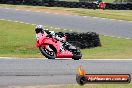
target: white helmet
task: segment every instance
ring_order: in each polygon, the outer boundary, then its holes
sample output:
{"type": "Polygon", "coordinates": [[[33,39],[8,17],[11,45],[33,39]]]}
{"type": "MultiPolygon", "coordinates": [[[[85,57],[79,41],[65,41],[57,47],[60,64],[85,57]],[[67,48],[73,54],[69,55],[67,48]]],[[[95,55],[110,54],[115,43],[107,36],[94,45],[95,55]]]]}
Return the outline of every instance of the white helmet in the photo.
{"type": "Polygon", "coordinates": [[[43,29],[43,25],[36,25],[36,28],[41,29],[43,29]]]}
{"type": "Polygon", "coordinates": [[[35,31],[37,32],[35,33],[40,33],[41,32],[42,34],[43,30],[43,26],[41,25],[36,25],[35,31]]]}

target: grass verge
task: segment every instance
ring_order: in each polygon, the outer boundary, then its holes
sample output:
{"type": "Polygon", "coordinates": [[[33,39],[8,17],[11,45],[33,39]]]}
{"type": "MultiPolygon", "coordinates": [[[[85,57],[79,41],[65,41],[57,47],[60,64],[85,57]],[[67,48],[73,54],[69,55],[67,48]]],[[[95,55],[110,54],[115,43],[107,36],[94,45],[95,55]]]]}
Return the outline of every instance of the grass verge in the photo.
{"type": "Polygon", "coordinates": [[[43,86],[42,85],[40,86],[13,86],[13,88],[132,88],[132,84],[88,84],[83,86],[75,85],[49,85],[45,86],[47,85],[43,86]]]}
{"type": "Polygon", "coordinates": [[[83,86],[75,85],[70,85],[65,88],[132,88],[132,84],[88,84],[83,86]]]}
{"type": "MultiPolygon", "coordinates": [[[[35,39],[34,26],[32,25],[25,24],[13,22],[6,21],[0,20],[0,42],[1,40],[0,47],[0,56],[11,57],[9,56],[16,57],[43,57],[40,53],[38,49],[36,48],[35,43],[35,39]]],[[[94,58],[98,59],[97,58],[105,59],[110,58],[114,58],[119,59],[124,58],[131,59],[132,57],[132,53],[131,55],[132,49],[131,44],[132,46],[132,42],[131,40],[115,38],[103,36],[100,36],[102,44],[102,47],[100,47],[89,49],[82,49],[83,58],[90,58],[90,59],[94,58]]],[[[51,30],[60,31],[64,31],[61,29],[57,29],[53,28],[51,29],[51,28],[47,26],[47,28],[50,28],[51,30]]]]}
{"type": "Polygon", "coordinates": [[[66,14],[78,15],[83,16],[99,17],[104,18],[114,19],[121,20],[132,21],[132,11],[130,10],[94,10],[90,9],[76,8],[71,8],[55,7],[50,7],[38,6],[34,6],[18,5],[12,5],[0,4],[0,7],[5,8],[13,8],[25,10],[26,8],[26,10],[39,11],[44,12],[46,11],[55,13],[66,14]]]}

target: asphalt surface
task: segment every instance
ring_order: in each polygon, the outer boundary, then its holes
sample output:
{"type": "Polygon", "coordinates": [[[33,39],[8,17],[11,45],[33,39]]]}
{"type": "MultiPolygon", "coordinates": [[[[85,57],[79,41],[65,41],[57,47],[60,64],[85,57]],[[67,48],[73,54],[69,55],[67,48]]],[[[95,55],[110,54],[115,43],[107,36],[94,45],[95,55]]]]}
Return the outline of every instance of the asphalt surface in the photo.
{"type": "MultiPolygon", "coordinates": [[[[37,59],[12,59],[14,58],[6,59],[2,59],[1,57],[0,62],[0,86],[21,85],[37,85],[66,84],[72,84],[76,83],[75,77],[77,72],[77,68],[81,65],[83,66],[87,73],[100,73],[98,74],[105,73],[125,73],[132,74],[132,68],[131,70],[132,64],[132,60],[96,60],[81,60],[77,61],[71,60],[57,60],[37,59]]],[[[18,21],[26,22],[36,24],[43,24],[62,28],[78,30],[82,32],[93,31],[102,34],[113,36],[128,38],[132,38],[132,22],[122,21],[104,19],[88,17],[75,16],[69,15],[53,14],[41,12],[21,11],[16,10],[12,9],[8,9],[0,8],[0,19],[4,19],[18,21]]]]}
{"type": "Polygon", "coordinates": [[[23,11],[11,9],[8,9],[0,8],[0,19],[4,19],[18,21],[26,22],[36,24],[41,24],[48,25],[56,27],[60,27],[61,28],[77,30],[82,32],[86,32],[91,31],[96,32],[100,34],[112,36],[128,38],[132,38],[132,22],[125,21],[121,21],[105,19],[96,18],[88,17],[76,16],[70,15],[54,14],[42,12],[23,11]]]}
{"type": "Polygon", "coordinates": [[[27,86],[34,85],[46,85],[65,84],[75,84],[76,82],[75,78],[76,80],[77,69],[81,64],[84,69],[85,69],[87,73],[99,73],[97,74],[106,73],[104,74],[111,73],[123,73],[132,74],[132,68],[131,70],[132,64],[132,60],[80,60],[76,61],[72,60],[50,60],[42,58],[43,59],[17,59],[13,58],[7,59],[2,59],[1,57],[0,62],[0,86],[10,86],[14,85],[18,86],[29,85],[27,86]]]}

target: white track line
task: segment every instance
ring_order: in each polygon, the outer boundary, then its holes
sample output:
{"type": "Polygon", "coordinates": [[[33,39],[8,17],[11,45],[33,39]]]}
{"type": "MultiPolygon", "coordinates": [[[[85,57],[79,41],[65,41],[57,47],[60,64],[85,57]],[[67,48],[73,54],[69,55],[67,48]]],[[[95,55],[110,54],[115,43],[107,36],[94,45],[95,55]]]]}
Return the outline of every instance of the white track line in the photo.
{"type": "MultiPolygon", "coordinates": [[[[125,21],[125,20],[112,19],[108,18],[95,17],[93,17],[91,18],[100,19],[107,20],[111,20],[116,21],[114,20],[119,21],[125,21]]],[[[85,17],[90,17],[92,16],[83,16],[81,17],[87,18],[85,17]]],[[[50,14],[52,12],[47,12],[49,11],[45,12],[46,13],[50,14]]],[[[53,13],[51,14],[56,14],[57,15],[61,13],[53,13]]],[[[32,11],[34,12],[40,12],[42,11],[32,11]]],[[[33,10],[23,10],[26,11],[31,11],[33,10]]],[[[63,14],[66,15],[70,15],[72,14],[63,14]]],[[[74,16],[80,16],[78,15],[72,15],[74,16]]],[[[7,9],[12,9],[10,8],[4,8],[7,9]]],[[[14,9],[17,10],[22,10],[20,9],[14,9]]],[[[128,22],[132,22],[132,21],[127,21],[128,22]]]]}
{"type": "Polygon", "coordinates": [[[64,29],[62,30],[66,30],[68,29],[64,29]]]}
{"type": "MultiPolygon", "coordinates": [[[[11,20],[6,20],[9,21],[13,21],[11,20]]],[[[14,22],[15,22],[15,21],[14,20],[14,22]]]]}
{"type": "Polygon", "coordinates": [[[11,8],[4,8],[8,10],[11,8]]]}
{"type": "Polygon", "coordinates": [[[53,13],[57,15],[60,13],[53,13]]]}
{"type": "Polygon", "coordinates": [[[19,11],[21,9],[16,9],[14,10],[19,11]]]}
{"type": "Polygon", "coordinates": [[[30,24],[34,26],[35,25],[37,24],[30,24]]]}
{"type": "Polygon", "coordinates": [[[117,20],[120,21],[124,21],[122,20],[117,20]]]}
{"type": "Polygon", "coordinates": [[[44,12],[48,14],[51,12],[44,12]]]}
{"type": "MultiPolygon", "coordinates": [[[[17,21],[10,20],[4,19],[0,19],[1,20],[3,20],[13,22],[25,24],[30,25],[28,24],[35,26],[33,25],[37,25],[38,24],[33,24],[25,22],[17,21]]],[[[51,26],[50,25],[51,30],[53,28],[57,30],[58,30],[62,29],[58,27],[56,28],[55,28],[51,26]]],[[[68,29],[64,29],[62,30],[66,30],[68,29]]],[[[44,27],[46,27],[45,25],[44,27]]],[[[70,31],[72,31],[71,29],[70,31]]],[[[47,28],[47,30],[48,30],[48,29],[47,28]]]]}
{"type": "Polygon", "coordinates": [[[91,17],[97,19],[99,17],[91,17]]]}
{"type": "Polygon", "coordinates": [[[35,24],[28,23],[26,22],[17,21],[13,20],[15,21],[6,19],[0,19],[1,20],[9,21],[19,23],[26,24],[37,25],[35,24]]]}
{"type": "Polygon", "coordinates": [[[32,10],[24,10],[28,12],[32,10]]]}
{"type": "Polygon", "coordinates": [[[62,28],[57,28],[59,30],[62,28]]]}
{"type": "Polygon", "coordinates": [[[34,11],[37,12],[42,12],[40,11],[34,11]]]}
{"type": "Polygon", "coordinates": [[[18,23],[18,21],[13,21],[16,22],[18,23]]]}
{"type": "Polygon", "coordinates": [[[124,38],[127,39],[132,39],[130,38],[124,38]]]}
{"type": "Polygon", "coordinates": [[[88,16],[83,16],[85,18],[88,16]]]}
{"type": "Polygon", "coordinates": [[[23,22],[19,22],[23,24],[25,23],[23,22]]]}
{"type": "MultiPolygon", "coordinates": [[[[35,25],[37,24],[25,23],[27,22],[16,21],[4,19],[0,19],[1,20],[10,21],[10,22],[23,23],[29,25],[29,24],[34,26],[35,25]]],[[[117,38],[121,38],[123,37],[119,37],[107,35],[101,34],[104,36],[112,37],[117,38]]],[[[124,39],[128,39],[128,40],[132,39],[132,38],[122,38],[124,39]]],[[[54,28],[56,29],[60,29],[62,28],[54,28]]],[[[51,29],[54,27],[50,26],[51,29]]],[[[64,30],[69,30],[67,29],[62,29],[64,30]]],[[[72,31],[74,30],[70,30],[68,31],[72,31]]],[[[46,26],[45,25],[45,27],[46,27],[46,26]]]]}
{"type": "Polygon", "coordinates": [[[1,20],[6,20],[4,19],[0,19],[1,20]]]}
{"type": "Polygon", "coordinates": [[[106,18],[102,18],[100,19],[106,20],[106,18]]]}
{"type": "MultiPolygon", "coordinates": [[[[105,18],[97,17],[91,17],[93,18],[98,19],[109,20],[113,21],[117,21],[124,22],[122,21],[132,22],[132,21],[122,20],[115,19],[109,18],[105,18]]],[[[82,16],[85,17],[90,17],[92,16],[82,16]]]]}
{"type": "Polygon", "coordinates": [[[103,36],[114,37],[112,38],[117,38],[122,39],[120,38],[124,39],[131,40],[132,38],[127,38],[119,37],[108,35],[102,34],[103,36]]]}
{"type": "Polygon", "coordinates": [[[53,29],[57,29],[59,28],[55,28],[53,29]]]}
{"type": "Polygon", "coordinates": [[[118,37],[116,38],[120,38],[122,37],[118,37]]]}

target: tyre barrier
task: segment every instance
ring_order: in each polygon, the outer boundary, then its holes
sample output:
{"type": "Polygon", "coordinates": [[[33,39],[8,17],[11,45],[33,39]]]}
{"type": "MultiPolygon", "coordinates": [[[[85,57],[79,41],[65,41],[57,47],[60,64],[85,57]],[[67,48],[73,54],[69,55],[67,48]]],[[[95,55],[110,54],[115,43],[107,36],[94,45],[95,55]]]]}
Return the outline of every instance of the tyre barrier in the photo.
{"type": "MultiPolygon", "coordinates": [[[[48,0],[0,0],[0,3],[4,3],[9,4],[7,3],[12,4],[20,4],[31,5],[35,5],[33,6],[37,5],[41,6],[56,7],[62,7],[75,8],[79,8],[94,9],[99,9],[98,5],[94,3],[90,2],[74,2],[62,1],[48,0]]],[[[106,3],[106,5],[105,9],[109,9],[120,10],[132,10],[132,3],[106,3]]]]}
{"type": "Polygon", "coordinates": [[[70,33],[69,32],[65,33],[62,33],[66,35],[67,39],[68,42],[82,49],[88,48],[92,48],[96,47],[101,46],[100,37],[99,39],[99,34],[98,34],[94,32],[80,33],[74,32],[70,33]]]}
{"type": "Polygon", "coordinates": [[[132,10],[132,3],[106,3],[106,8],[104,9],[108,9],[121,10],[132,10]]]}

